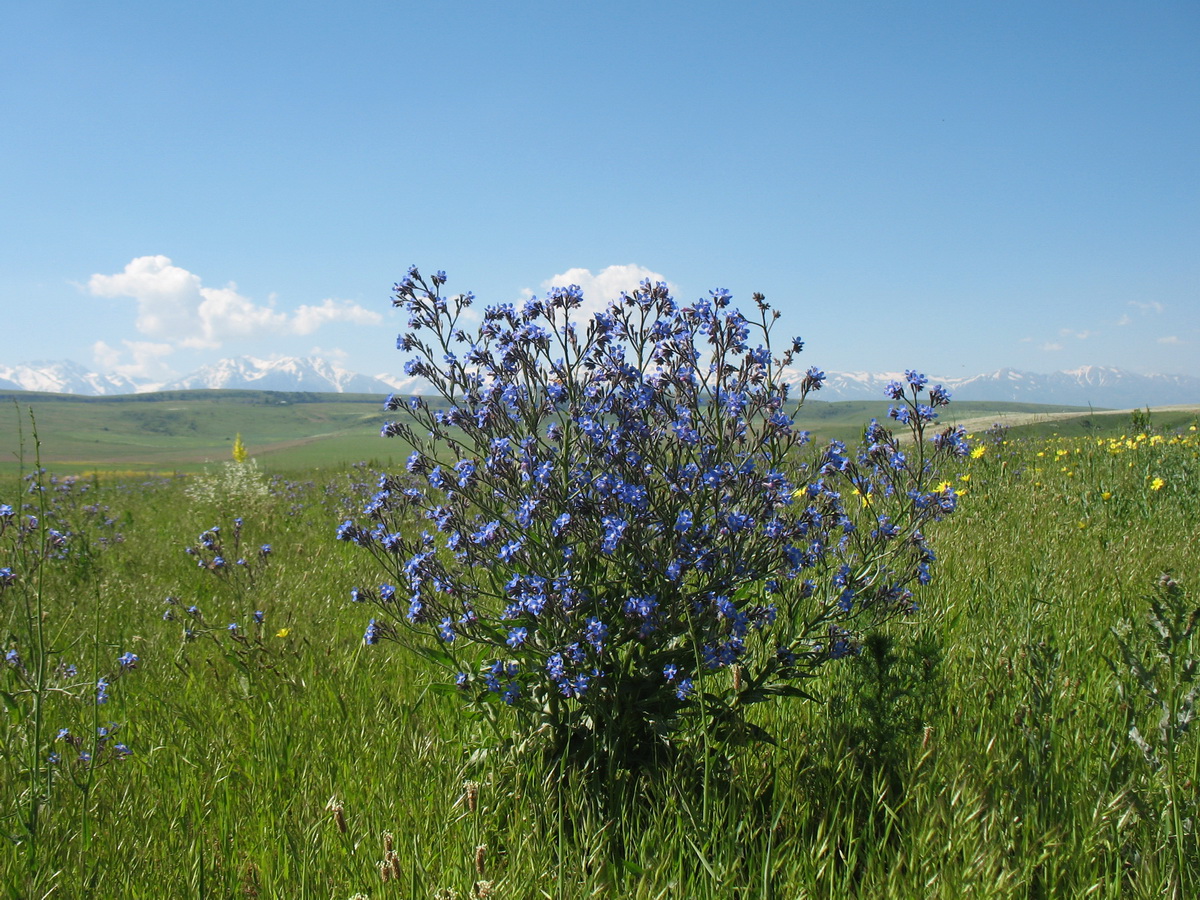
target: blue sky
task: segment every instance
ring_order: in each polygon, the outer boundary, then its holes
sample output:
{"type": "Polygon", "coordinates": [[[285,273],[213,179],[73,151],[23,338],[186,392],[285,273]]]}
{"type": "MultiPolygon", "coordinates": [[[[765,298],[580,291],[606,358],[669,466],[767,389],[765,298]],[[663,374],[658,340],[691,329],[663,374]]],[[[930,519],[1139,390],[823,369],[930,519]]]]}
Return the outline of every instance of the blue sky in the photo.
{"type": "Polygon", "coordinates": [[[1200,3],[1187,2],[592,2],[105,3],[41,1],[0,7],[0,302],[5,312],[0,364],[68,358],[95,368],[165,378],[224,356],[321,354],[368,375],[401,370],[389,289],[410,264],[449,272],[451,287],[493,302],[514,300],[570,276],[596,296],[644,273],[667,279],[683,301],[724,286],[742,300],[761,290],[783,314],[780,331],[805,337],[805,363],[836,371],[918,369],[950,377],[1008,366],[1042,372],[1093,364],[1200,377],[1200,3]]]}

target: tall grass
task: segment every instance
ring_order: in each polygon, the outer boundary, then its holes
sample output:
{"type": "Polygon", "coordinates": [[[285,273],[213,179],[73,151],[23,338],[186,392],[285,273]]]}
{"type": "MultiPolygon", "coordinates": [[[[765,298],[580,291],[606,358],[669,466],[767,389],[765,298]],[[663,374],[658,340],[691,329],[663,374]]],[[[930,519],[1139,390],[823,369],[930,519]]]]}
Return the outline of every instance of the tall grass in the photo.
{"type": "MultiPolygon", "coordinates": [[[[91,550],[45,566],[41,591],[48,658],[82,660],[133,650],[141,660],[105,706],[79,711],[47,694],[43,733],[116,721],[133,756],[96,768],[89,778],[63,743],[39,748],[62,756],[49,790],[31,783],[28,757],[0,750],[0,884],[9,897],[437,897],[1127,897],[1194,896],[1200,877],[1194,810],[1200,765],[1195,728],[1176,735],[1167,773],[1153,767],[1130,734],[1155,735],[1159,716],[1122,657],[1114,625],[1135,653],[1151,653],[1146,623],[1159,574],[1172,571],[1183,606],[1200,600],[1200,460],[1195,431],[1175,437],[1077,438],[1024,442],[979,436],[983,454],[952,474],[966,495],[935,543],[942,565],[917,617],[865,640],[863,652],[828,669],[817,687],[822,699],[763,709],[762,724],[781,741],[757,747],[711,777],[707,809],[699,775],[685,762],[617,788],[626,800],[616,815],[518,752],[471,755],[484,722],[466,717],[457,699],[433,687],[442,676],[393,648],[363,648],[364,610],[348,602],[348,589],[374,578],[366,561],[333,540],[334,529],[374,482],[365,468],[277,477],[270,498],[245,518],[244,541],[272,544],[271,560],[249,585],[227,585],[183,551],[230,510],[188,498],[186,479],[84,480],[50,492],[51,510],[91,550]],[[40,838],[32,851],[16,819],[39,789],[40,838]],[[83,510],[108,506],[102,519],[83,510]]],[[[2,746],[12,748],[27,723],[6,712],[2,746]]],[[[0,501],[16,506],[30,499],[15,480],[0,488],[0,501]]]]}

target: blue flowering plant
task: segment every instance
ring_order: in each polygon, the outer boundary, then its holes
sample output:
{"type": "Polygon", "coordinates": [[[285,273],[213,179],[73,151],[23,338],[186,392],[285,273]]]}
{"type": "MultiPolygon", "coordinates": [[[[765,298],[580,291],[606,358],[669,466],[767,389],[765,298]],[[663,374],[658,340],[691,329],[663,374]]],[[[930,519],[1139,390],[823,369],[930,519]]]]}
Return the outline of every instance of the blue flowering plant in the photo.
{"type": "Polygon", "coordinates": [[[238,592],[245,592],[253,587],[257,575],[270,558],[272,551],[270,544],[263,544],[257,547],[245,547],[242,535],[244,520],[240,517],[234,517],[231,529],[223,530],[219,524],[202,531],[193,544],[185,548],[185,553],[194,558],[199,569],[210,572],[221,581],[230,585],[238,592]]]}
{"type": "Polygon", "coordinates": [[[184,548],[185,554],[194,561],[197,570],[208,574],[228,595],[229,603],[221,606],[232,615],[220,617],[210,609],[207,616],[199,604],[174,596],[165,597],[162,620],[182,625],[176,664],[188,666],[189,647],[198,644],[216,648],[239,674],[243,689],[249,694],[252,678],[266,672],[298,690],[303,682],[286,671],[283,656],[292,654],[292,646],[279,642],[290,630],[286,628],[277,633],[268,627],[268,613],[250,603],[254,588],[275,557],[270,543],[255,544],[245,540],[243,517],[234,517],[228,526],[217,524],[201,532],[193,543],[184,548]]]}
{"type": "Polygon", "coordinates": [[[903,439],[874,421],[855,451],[838,442],[816,449],[794,420],[801,403],[826,377],[815,367],[794,375],[799,338],[777,353],[770,342],[778,314],[756,293],[752,316],[739,312],[724,289],[689,305],[677,304],[663,283],[645,283],[586,318],[579,287],[556,288],[521,305],[497,304],[476,315],[471,294],[444,296],[445,273],[426,278],[414,267],[395,288],[394,304],[409,318],[396,346],[410,355],[404,371],[430,384],[432,395],[387,398],[386,409],[406,414],[381,431],[412,446],[405,473],[385,474],[359,516],[342,523],[336,536],[373,554],[387,581],[352,591],[352,599],[375,607],[364,642],[399,641],[447,668],[457,690],[506,734],[540,744],[553,758],[598,761],[608,770],[643,768],[688,745],[712,749],[770,737],[749,712],[762,700],[810,696],[809,681],[826,662],[853,652],[862,628],[915,610],[912,588],[928,581],[933,556],[924,529],[954,509],[954,490],[933,484],[939,463],[967,452],[961,429],[936,429],[937,410],[950,396],[913,371],[890,388],[893,421],[905,427],[903,439]]]}
{"type": "MultiPolygon", "coordinates": [[[[127,744],[111,739],[120,725],[100,725],[101,710],[107,712],[123,678],[139,667],[137,655],[128,651],[111,658],[101,652],[98,635],[91,633],[91,666],[79,660],[80,640],[64,641],[63,609],[78,603],[78,581],[99,566],[99,548],[120,541],[105,507],[77,502],[90,488],[73,478],[57,478],[38,465],[22,479],[21,495],[12,502],[0,502],[0,612],[6,624],[0,648],[0,699],[10,719],[4,742],[0,742],[0,791],[13,827],[5,831],[7,839],[26,847],[31,866],[36,864],[41,830],[58,796],[54,786],[64,779],[87,791],[99,766],[133,755],[127,744]]],[[[34,422],[34,447],[38,446],[34,422]]]]}

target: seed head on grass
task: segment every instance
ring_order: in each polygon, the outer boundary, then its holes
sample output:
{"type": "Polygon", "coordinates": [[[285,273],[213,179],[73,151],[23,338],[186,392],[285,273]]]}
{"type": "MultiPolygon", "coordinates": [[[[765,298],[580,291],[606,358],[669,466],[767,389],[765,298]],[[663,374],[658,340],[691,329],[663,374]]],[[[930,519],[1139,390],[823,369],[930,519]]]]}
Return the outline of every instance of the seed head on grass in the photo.
{"type": "Polygon", "coordinates": [[[346,834],[348,829],[343,806],[341,802],[335,797],[330,798],[326,806],[326,810],[330,812],[334,821],[335,825],[340,833],[346,834]]]}

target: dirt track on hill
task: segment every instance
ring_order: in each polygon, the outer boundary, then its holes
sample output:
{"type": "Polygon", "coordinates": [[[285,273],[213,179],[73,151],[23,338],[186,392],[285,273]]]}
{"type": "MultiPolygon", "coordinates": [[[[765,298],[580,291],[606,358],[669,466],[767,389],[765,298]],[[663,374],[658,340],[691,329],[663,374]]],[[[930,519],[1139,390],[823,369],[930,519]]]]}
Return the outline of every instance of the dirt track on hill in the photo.
{"type": "MultiPolygon", "coordinates": [[[[968,433],[978,433],[984,431],[998,423],[1010,427],[1034,424],[1047,424],[1081,418],[1122,417],[1129,419],[1134,409],[1119,410],[1063,412],[1053,413],[999,413],[984,417],[978,417],[959,420],[958,424],[962,425],[968,433]]],[[[1189,413],[1200,415],[1200,405],[1177,405],[1173,406],[1151,407],[1149,413],[1189,413]]]]}

